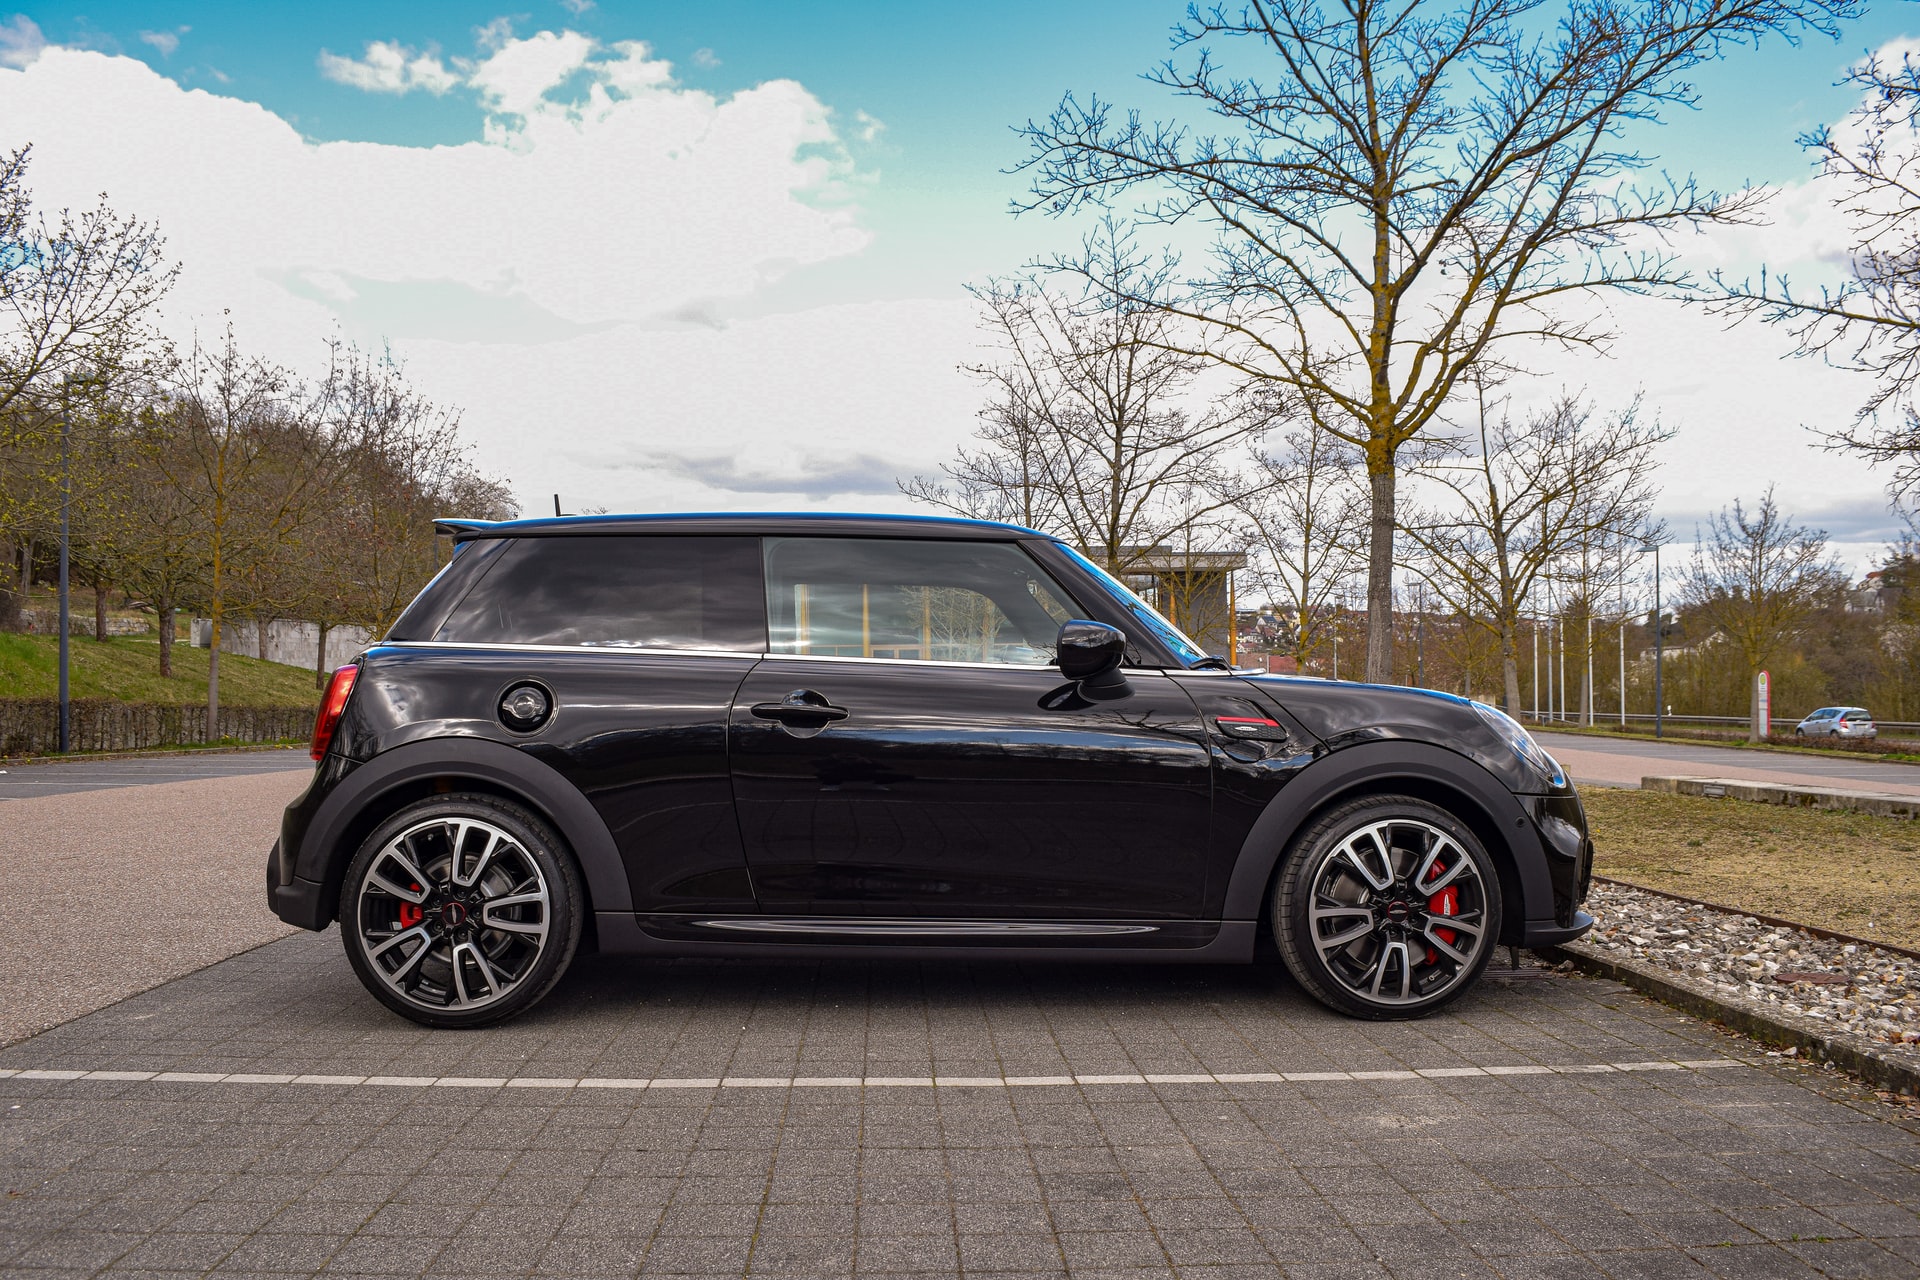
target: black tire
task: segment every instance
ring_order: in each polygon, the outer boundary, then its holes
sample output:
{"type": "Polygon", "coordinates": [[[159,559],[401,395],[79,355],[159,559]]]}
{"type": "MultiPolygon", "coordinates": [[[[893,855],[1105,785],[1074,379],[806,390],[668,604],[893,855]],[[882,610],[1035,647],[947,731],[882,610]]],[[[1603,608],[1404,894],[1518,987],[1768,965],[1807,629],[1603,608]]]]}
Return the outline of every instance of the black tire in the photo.
{"type": "Polygon", "coordinates": [[[388,1008],[422,1025],[440,1028],[475,1028],[516,1016],[543,998],[570,966],[582,931],[585,896],[573,856],[550,826],[526,808],[487,794],[451,794],[417,802],[396,813],[366,838],[348,866],[341,888],[339,919],[347,957],[365,987],[388,1008]]]}
{"type": "Polygon", "coordinates": [[[1419,1018],[1446,1006],[1470,988],[1487,965],[1499,941],[1502,904],[1498,874],[1492,860],[1470,828],[1441,807],[1408,795],[1362,797],[1333,808],[1300,831],[1283,860],[1271,900],[1271,921],[1276,944],[1292,976],[1323,1005],[1356,1017],[1381,1020],[1419,1018]],[[1429,894],[1414,883],[1419,876],[1435,891],[1429,894]]]}

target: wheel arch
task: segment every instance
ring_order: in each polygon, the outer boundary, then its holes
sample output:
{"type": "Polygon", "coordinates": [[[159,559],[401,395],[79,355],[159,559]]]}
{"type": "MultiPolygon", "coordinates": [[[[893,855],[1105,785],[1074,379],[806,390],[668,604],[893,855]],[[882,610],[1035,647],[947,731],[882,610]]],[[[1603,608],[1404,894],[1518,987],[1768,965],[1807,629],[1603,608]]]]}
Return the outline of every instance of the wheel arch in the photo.
{"type": "Polygon", "coordinates": [[[1245,837],[1229,881],[1223,907],[1224,920],[1264,920],[1277,875],[1298,834],[1326,811],[1344,803],[1372,795],[1406,794],[1437,805],[1468,826],[1487,850],[1498,872],[1503,902],[1500,942],[1518,942],[1535,914],[1551,915],[1552,891],[1539,841],[1520,801],[1480,765],[1443,748],[1423,743],[1377,742],[1345,748],[1309,765],[1270,800],[1245,837]]]}
{"type": "Polygon", "coordinates": [[[320,806],[302,839],[294,874],[321,886],[320,901],[330,920],[335,916],[344,871],[359,846],[376,827],[407,805],[430,796],[466,791],[488,794],[523,806],[554,828],[579,866],[588,901],[581,905],[590,934],[595,911],[631,911],[631,889],[615,843],[602,818],[570,782],[550,766],[509,746],[486,741],[437,739],[411,743],[383,754],[349,772],[320,806]]]}

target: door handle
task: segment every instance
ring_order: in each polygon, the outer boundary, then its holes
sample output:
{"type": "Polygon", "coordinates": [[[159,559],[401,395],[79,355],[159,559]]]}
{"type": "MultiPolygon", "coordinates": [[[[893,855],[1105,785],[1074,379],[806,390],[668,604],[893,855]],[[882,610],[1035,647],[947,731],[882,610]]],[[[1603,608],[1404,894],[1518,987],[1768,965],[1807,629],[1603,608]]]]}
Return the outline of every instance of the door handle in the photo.
{"type": "Polygon", "coordinates": [[[849,712],[830,703],[825,696],[814,691],[802,689],[793,691],[780,701],[754,704],[749,710],[754,717],[778,721],[785,725],[819,729],[830,723],[848,718],[849,712]]]}

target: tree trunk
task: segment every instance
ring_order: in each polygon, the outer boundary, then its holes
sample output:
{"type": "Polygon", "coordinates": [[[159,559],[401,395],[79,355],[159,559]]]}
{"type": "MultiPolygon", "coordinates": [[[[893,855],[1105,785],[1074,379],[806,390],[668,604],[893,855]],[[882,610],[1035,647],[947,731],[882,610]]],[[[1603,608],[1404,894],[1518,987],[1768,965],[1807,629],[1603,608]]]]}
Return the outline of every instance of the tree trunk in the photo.
{"type": "Polygon", "coordinates": [[[173,673],[171,657],[174,642],[175,612],[173,607],[156,608],[158,628],[159,652],[159,673],[162,678],[171,678],[173,673]]]}
{"type": "Polygon", "coordinates": [[[1510,716],[1519,717],[1521,706],[1517,664],[1517,640],[1516,629],[1511,621],[1503,621],[1500,633],[1500,648],[1503,678],[1503,710],[1510,716]]]}
{"type": "Polygon", "coordinates": [[[17,546],[9,539],[0,539],[0,546],[5,552],[6,571],[0,574],[0,631],[15,631],[20,629],[21,622],[20,609],[22,599],[12,570],[16,562],[17,546]]]}
{"type": "Polygon", "coordinates": [[[223,611],[220,600],[216,594],[211,611],[209,634],[209,672],[207,706],[206,740],[210,742],[219,740],[219,662],[223,611]]]}
{"type": "Polygon", "coordinates": [[[263,617],[255,619],[257,657],[262,661],[268,660],[269,637],[269,621],[263,617]]]}
{"type": "Polygon", "coordinates": [[[315,671],[315,689],[324,689],[327,679],[326,647],[329,625],[320,621],[317,625],[317,641],[315,671]]]}
{"type": "Polygon", "coordinates": [[[94,584],[94,603],[95,641],[103,644],[108,640],[106,610],[106,588],[100,581],[94,584]]]}
{"type": "Polygon", "coordinates": [[[1389,459],[1384,468],[1370,473],[1371,509],[1368,580],[1368,630],[1365,678],[1370,683],[1390,683],[1393,677],[1394,625],[1393,590],[1396,472],[1389,459]]]}

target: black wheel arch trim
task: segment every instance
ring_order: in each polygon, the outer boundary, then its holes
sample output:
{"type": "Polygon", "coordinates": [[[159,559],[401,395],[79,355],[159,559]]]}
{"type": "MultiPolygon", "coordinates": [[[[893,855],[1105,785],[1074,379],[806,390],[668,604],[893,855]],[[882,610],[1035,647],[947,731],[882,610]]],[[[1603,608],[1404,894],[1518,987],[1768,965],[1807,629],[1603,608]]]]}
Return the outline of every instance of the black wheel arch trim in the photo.
{"type": "Polygon", "coordinates": [[[463,778],[514,798],[550,822],[568,844],[579,865],[590,902],[581,905],[582,913],[632,910],[631,887],[616,845],[602,817],[576,788],[550,766],[514,747],[481,739],[440,739],[417,741],[385,752],[347,772],[318,808],[302,836],[293,869],[296,880],[320,886],[318,905],[323,917],[309,928],[323,928],[334,916],[341,876],[354,851],[347,837],[384,794],[432,779],[448,779],[456,789],[463,778]]]}
{"type": "Polygon", "coordinates": [[[1478,811],[1451,813],[1475,830],[1498,867],[1505,904],[1500,942],[1524,943],[1534,930],[1555,928],[1553,890],[1541,841],[1521,801],[1481,765],[1440,746],[1404,741],[1379,741],[1352,746],[1327,754],[1294,777],[1266,805],[1245,838],[1227,885],[1222,914],[1225,920],[1260,920],[1266,908],[1270,889],[1281,858],[1300,830],[1329,805],[1364,794],[1403,792],[1448,807],[1436,794],[1451,792],[1478,811]]]}

